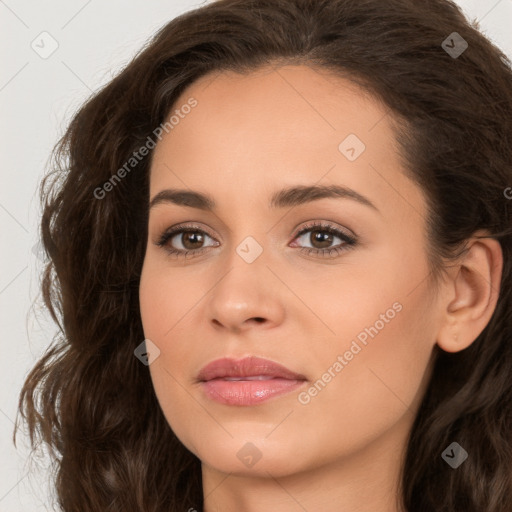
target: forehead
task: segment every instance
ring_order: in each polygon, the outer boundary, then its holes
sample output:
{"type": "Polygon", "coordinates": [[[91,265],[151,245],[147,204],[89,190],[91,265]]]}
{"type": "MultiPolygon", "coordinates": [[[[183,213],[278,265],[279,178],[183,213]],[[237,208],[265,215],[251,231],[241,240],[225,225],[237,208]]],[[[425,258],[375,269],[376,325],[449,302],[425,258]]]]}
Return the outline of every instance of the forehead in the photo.
{"type": "Polygon", "coordinates": [[[403,173],[388,108],[349,80],[318,68],[291,65],[273,68],[269,66],[246,74],[231,72],[216,72],[203,77],[189,86],[177,100],[170,115],[175,115],[173,127],[158,143],[153,156],[150,185],[151,196],[168,185],[207,191],[232,202],[234,193],[242,201],[259,190],[269,196],[274,188],[298,184],[337,183],[357,189],[374,198],[376,203],[388,203],[396,208],[397,194],[416,194],[418,202],[422,201],[421,195],[403,173]],[[197,102],[195,108],[182,108],[192,99],[197,102]]]}
{"type": "Polygon", "coordinates": [[[283,142],[290,141],[310,142],[305,148],[315,145],[327,136],[330,141],[349,130],[363,138],[369,139],[368,133],[387,116],[388,109],[375,98],[346,78],[335,75],[331,72],[307,66],[290,66],[273,67],[269,66],[244,74],[227,71],[208,74],[191,85],[180,95],[173,108],[174,112],[184,105],[193,97],[199,102],[188,117],[188,123],[183,119],[172,130],[176,136],[179,132],[188,138],[193,133],[207,141],[229,135],[230,139],[226,143],[230,145],[244,141],[246,146],[265,142],[269,148],[282,147],[283,142]]]}

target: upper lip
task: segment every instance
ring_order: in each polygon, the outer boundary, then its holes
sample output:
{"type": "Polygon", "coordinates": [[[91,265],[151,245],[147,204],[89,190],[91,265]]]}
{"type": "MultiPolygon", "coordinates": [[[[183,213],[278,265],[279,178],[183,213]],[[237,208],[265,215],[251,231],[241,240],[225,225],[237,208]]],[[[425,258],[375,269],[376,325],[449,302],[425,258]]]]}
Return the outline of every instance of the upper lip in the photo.
{"type": "Polygon", "coordinates": [[[270,360],[253,356],[250,356],[239,359],[227,358],[223,358],[212,361],[201,369],[197,377],[199,381],[207,381],[218,378],[233,377],[267,376],[292,380],[306,380],[305,376],[294,372],[282,365],[270,360]]]}

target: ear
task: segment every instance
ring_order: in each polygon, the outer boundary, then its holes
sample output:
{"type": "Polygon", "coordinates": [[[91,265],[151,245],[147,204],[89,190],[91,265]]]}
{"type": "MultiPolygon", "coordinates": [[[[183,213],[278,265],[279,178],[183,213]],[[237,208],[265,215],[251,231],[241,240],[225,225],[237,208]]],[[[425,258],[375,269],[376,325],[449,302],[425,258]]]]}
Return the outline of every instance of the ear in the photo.
{"type": "Polygon", "coordinates": [[[437,343],[445,352],[458,352],[471,345],[488,324],[496,307],[499,294],[503,263],[503,255],[500,243],[492,238],[477,238],[480,236],[487,237],[488,233],[479,231],[468,242],[466,251],[454,267],[449,272],[450,277],[447,284],[446,299],[443,304],[441,323],[437,338],[437,343]]]}

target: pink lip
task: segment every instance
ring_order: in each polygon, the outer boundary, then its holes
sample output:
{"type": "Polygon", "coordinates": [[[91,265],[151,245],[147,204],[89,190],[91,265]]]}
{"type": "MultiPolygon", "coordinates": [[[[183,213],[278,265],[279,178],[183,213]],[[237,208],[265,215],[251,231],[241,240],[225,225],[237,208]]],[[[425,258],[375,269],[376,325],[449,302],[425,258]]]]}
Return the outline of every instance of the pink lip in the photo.
{"type": "Polygon", "coordinates": [[[256,404],[278,395],[290,392],[303,385],[306,379],[303,375],[296,373],[285,367],[272,361],[256,357],[246,357],[238,360],[227,358],[218,359],[208,364],[199,372],[198,379],[207,396],[211,399],[224,404],[246,406],[256,404]]]}

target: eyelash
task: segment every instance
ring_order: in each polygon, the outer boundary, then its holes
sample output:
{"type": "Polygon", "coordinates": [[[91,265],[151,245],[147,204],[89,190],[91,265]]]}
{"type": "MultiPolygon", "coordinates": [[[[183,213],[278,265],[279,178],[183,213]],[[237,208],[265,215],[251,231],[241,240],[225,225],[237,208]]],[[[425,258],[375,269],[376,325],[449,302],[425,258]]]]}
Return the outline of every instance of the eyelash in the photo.
{"type": "MultiPolygon", "coordinates": [[[[305,247],[300,248],[301,253],[306,252],[308,255],[312,253],[319,255],[326,256],[328,252],[330,257],[335,257],[352,248],[357,244],[357,239],[328,223],[322,223],[314,222],[305,226],[294,236],[293,240],[299,238],[306,233],[313,230],[328,233],[338,237],[345,243],[342,246],[320,249],[305,247]],[[335,256],[331,256],[332,251],[336,252],[335,256]]],[[[164,232],[156,243],[156,245],[166,250],[169,255],[176,257],[182,256],[185,257],[190,254],[198,256],[212,246],[208,246],[193,250],[182,250],[173,248],[166,245],[176,234],[189,233],[200,233],[213,239],[214,237],[199,227],[191,225],[178,225],[164,232]]]]}

